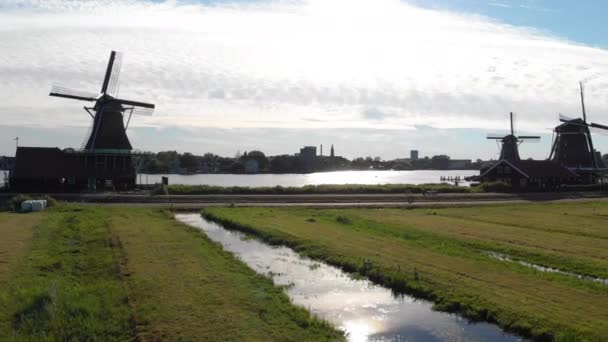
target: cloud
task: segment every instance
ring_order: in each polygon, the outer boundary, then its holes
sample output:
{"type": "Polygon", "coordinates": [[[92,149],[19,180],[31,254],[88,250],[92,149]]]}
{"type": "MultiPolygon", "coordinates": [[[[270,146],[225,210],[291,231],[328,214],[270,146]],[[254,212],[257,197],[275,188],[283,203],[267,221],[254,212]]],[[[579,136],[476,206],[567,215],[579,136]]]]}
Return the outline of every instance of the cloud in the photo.
{"type": "Polygon", "coordinates": [[[47,97],[51,84],[58,84],[79,90],[96,91],[100,88],[110,49],[124,52],[120,97],[157,103],[157,110],[154,117],[137,117],[131,123],[132,127],[293,128],[409,129],[416,125],[425,125],[442,129],[455,128],[504,129],[508,111],[519,113],[519,126],[529,131],[544,131],[554,125],[557,112],[579,114],[578,81],[587,78],[586,95],[589,115],[595,121],[607,123],[608,91],[608,52],[552,37],[529,28],[509,26],[480,16],[425,9],[395,0],[357,1],[333,0],[280,1],[223,4],[174,1],[157,2],[109,0],[4,0],[0,6],[0,111],[4,124],[52,128],[66,125],[88,127],[91,119],[80,107],[86,103],[47,97]]]}

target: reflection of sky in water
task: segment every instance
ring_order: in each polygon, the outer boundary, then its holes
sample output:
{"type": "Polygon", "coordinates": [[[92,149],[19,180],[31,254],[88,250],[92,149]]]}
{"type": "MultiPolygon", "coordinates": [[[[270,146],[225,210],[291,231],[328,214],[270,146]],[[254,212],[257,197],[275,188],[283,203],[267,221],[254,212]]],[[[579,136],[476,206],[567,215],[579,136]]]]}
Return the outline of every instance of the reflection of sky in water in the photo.
{"type": "Polygon", "coordinates": [[[256,240],[245,239],[243,234],[226,230],[214,223],[206,221],[199,214],[178,214],[175,218],[187,224],[204,230],[209,238],[222,244],[225,250],[231,251],[258,273],[271,274],[275,284],[288,286],[287,293],[293,302],[304,307],[347,332],[349,341],[514,341],[519,339],[504,333],[496,326],[485,323],[469,324],[466,320],[454,315],[432,311],[430,303],[405,296],[398,298],[394,297],[390,290],[373,284],[365,280],[354,280],[337,268],[300,257],[293,251],[285,247],[273,247],[256,240]]]}
{"type": "MultiPolygon", "coordinates": [[[[305,185],[328,184],[409,184],[440,183],[440,177],[463,177],[480,174],[478,170],[415,170],[413,171],[347,171],[325,172],[306,174],[255,174],[249,175],[229,174],[165,175],[156,174],[152,175],[142,175],[141,182],[145,184],[161,183],[161,176],[168,176],[170,184],[201,185],[199,184],[222,186],[272,187],[278,185],[300,187],[305,185]]],[[[459,184],[469,186],[465,181],[459,184]]]]}

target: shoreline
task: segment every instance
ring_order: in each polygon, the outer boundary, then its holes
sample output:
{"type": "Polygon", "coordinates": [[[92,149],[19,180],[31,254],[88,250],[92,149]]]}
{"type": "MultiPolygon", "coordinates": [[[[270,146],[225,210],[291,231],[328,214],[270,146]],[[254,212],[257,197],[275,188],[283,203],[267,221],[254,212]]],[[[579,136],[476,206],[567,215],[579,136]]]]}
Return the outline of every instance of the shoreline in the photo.
{"type": "MultiPolygon", "coordinates": [[[[453,193],[421,194],[296,194],[292,195],[262,194],[252,194],[174,195],[123,194],[117,193],[84,194],[66,193],[56,193],[30,194],[30,196],[47,195],[61,201],[76,203],[127,205],[191,207],[196,208],[208,206],[234,205],[243,206],[284,206],[355,207],[384,207],[455,206],[485,205],[510,203],[554,202],[573,201],[608,200],[608,194],[604,192],[546,192],[544,193],[453,193]]],[[[19,193],[0,193],[0,204],[6,203],[19,193]]]]}

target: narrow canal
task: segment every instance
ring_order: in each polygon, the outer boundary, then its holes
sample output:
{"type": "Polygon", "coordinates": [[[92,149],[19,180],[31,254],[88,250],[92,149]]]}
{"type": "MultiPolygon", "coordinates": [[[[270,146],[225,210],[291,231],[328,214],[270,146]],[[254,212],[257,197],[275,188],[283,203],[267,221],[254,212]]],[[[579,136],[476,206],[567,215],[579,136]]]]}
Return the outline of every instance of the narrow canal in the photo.
{"type": "Polygon", "coordinates": [[[235,254],[250,267],[257,272],[271,277],[275,285],[284,286],[288,295],[294,303],[331,322],[337,327],[346,332],[349,341],[520,341],[520,338],[506,333],[496,326],[488,323],[470,323],[465,319],[456,315],[433,311],[431,303],[408,296],[394,296],[390,290],[365,280],[352,279],[348,274],[332,266],[302,257],[287,247],[273,247],[239,232],[230,231],[215,223],[206,220],[198,214],[176,214],[176,219],[190,226],[200,229],[212,240],[221,244],[225,250],[235,254]]]}

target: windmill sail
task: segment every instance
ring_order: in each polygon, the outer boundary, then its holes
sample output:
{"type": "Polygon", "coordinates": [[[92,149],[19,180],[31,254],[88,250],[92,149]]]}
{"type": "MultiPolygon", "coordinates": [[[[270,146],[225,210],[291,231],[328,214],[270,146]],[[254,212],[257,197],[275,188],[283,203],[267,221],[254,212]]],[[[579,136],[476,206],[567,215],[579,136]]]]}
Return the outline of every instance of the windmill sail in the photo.
{"type": "MultiPolygon", "coordinates": [[[[95,101],[95,105],[92,109],[95,113],[89,133],[85,141],[84,149],[89,151],[102,150],[117,150],[128,151],[132,150],[132,146],[126,134],[125,117],[125,111],[128,116],[129,122],[132,114],[145,115],[152,115],[155,106],[153,104],[125,99],[119,99],[115,97],[118,90],[119,79],[122,63],[122,55],[118,52],[112,50],[107,66],[101,89],[101,95],[69,89],[62,87],[53,87],[49,95],[59,97],[85,101],[95,101]]],[[[90,108],[84,108],[90,113],[90,108]]]]}

